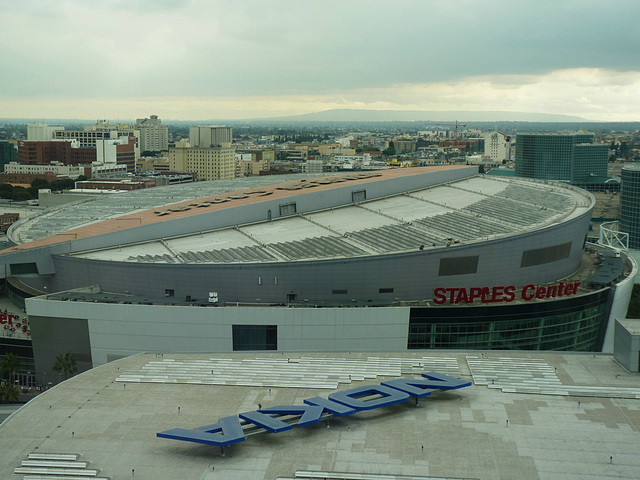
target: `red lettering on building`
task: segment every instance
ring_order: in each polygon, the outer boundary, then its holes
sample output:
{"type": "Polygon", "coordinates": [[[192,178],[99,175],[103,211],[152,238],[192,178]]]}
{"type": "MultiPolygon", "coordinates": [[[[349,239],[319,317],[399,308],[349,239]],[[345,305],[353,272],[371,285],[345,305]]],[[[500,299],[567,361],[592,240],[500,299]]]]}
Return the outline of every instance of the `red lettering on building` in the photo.
{"type": "MultiPolygon", "coordinates": [[[[474,304],[478,299],[480,303],[487,304],[507,302],[512,302],[518,298],[517,291],[517,287],[513,285],[501,286],[489,287],[472,287],[468,288],[460,287],[439,287],[434,289],[433,296],[433,302],[437,305],[442,305],[446,303],[453,304],[474,304]]],[[[559,282],[558,284],[550,285],[541,285],[527,284],[522,287],[520,291],[519,298],[525,301],[530,301],[536,299],[544,299],[568,296],[576,294],[581,282],[575,282],[571,283],[559,282]]]]}

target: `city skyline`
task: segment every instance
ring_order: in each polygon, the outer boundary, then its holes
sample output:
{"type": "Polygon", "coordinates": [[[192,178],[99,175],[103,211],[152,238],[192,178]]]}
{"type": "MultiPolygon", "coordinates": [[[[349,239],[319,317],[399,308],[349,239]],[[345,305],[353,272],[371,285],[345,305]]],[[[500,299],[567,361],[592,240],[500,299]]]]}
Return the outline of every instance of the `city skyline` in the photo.
{"type": "Polygon", "coordinates": [[[167,120],[248,119],[301,114],[340,108],[391,110],[444,110],[530,112],[579,116],[588,121],[640,121],[640,56],[637,50],[639,34],[633,23],[640,13],[640,2],[622,0],[606,7],[595,1],[546,1],[518,4],[501,0],[444,2],[403,1],[399,2],[241,2],[192,0],[85,3],[78,0],[61,1],[34,0],[27,2],[4,2],[0,8],[5,23],[0,39],[13,47],[6,52],[4,74],[0,78],[0,116],[7,118],[136,118],[150,111],[167,120]]]}

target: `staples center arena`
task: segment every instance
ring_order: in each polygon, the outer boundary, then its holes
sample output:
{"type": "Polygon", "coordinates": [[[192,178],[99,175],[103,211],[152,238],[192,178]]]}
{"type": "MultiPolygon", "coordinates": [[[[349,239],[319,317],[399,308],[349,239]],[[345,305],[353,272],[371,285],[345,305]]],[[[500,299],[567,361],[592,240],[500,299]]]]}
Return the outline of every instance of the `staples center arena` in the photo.
{"type": "Polygon", "coordinates": [[[59,352],[72,352],[83,370],[138,352],[181,353],[274,350],[281,352],[365,352],[422,349],[467,349],[613,351],[613,321],[625,316],[637,267],[624,253],[586,242],[595,200],[588,192],[563,184],[481,176],[472,165],[399,169],[328,176],[261,177],[178,185],[98,197],[44,212],[16,223],[9,233],[16,245],[0,254],[10,295],[16,302],[24,298],[30,324],[36,371],[49,370],[59,352]]]}

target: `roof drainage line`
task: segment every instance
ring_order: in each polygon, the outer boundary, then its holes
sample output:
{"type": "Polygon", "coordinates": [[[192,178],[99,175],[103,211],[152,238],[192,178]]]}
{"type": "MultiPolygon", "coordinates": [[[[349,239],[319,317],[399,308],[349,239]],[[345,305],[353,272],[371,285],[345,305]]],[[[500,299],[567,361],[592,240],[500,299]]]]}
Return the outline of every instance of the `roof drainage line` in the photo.
{"type": "Polygon", "coordinates": [[[270,254],[275,258],[280,261],[291,261],[276,250],[272,248],[267,244],[261,242],[250,234],[242,229],[236,224],[233,228],[240,233],[248,238],[256,244],[256,246],[261,246],[270,254]]]}
{"type": "MultiPolygon", "coordinates": [[[[452,235],[459,235],[459,232],[444,232],[441,230],[436,229],[430,226],[422,225],[416,221],[411,224],[412,228],[422,233],[434,236],[440,241],[444,243],[452,237],[452,235]]],[[[458,242],[462,242],[461,238],[458,242]]]]}
{"type": "Polygon", "coordinates": [[[400,224],[405,224],[407,225],[411,223],[410,221],[399,218],[393,216],[367,207],[359,203],[354,203],[353,205],[357,207],[370,212],[384,217],[392,220],[399,223],[400,224]]]}
{"type": "Polygon", "coordinates": [[[185,263],[173,249],[169,246],[163,238],[158,239],[164,247],[170,252],[175,259],[181,263],[185,263]]]}
{"type": "MultiPolygon", "coordinates": [[[[550,209],[557,212],[560,214],[566,213],[552,206],[543,205],[530,201],[521,200],[517,198],[504,195],[499,195],[504,192],[496,194],[487,194],[480,192],[468,189],[455,185],[448,185],[452,188],[460,190],[469,193],[481,195],[487,199],[499,197],[523,205],[544,208],[545,210],[550,209]]],[[[572,211],[575,210],[575,201],[572,201],[572,211]]]]}
{"type": "MultiPolygon", "coordinates": [[[[458,208],[442,203],[418,197],[408,193],[403,194],[403,195],[412,199],[421,201],[425,203],[445,208],[457,213],[470,217],[477,218],[483,218],[483,221],[498,227],[507,227],[512,231],[522,229],[516,225],[506,222],[501,219],[494,217],[489,217],[482,213],[475,212],[472,210],[466,210],[464,209],[475,204],[475,202],[462,208],[458,208]]],[[[417,229],[428,233],[432,233],[436,236],[440,236],[444,238],[448,238],[451,236],[450,232],[444,232],[441,230],[435,229],[431,232],[418,228],[417,229]]],[[[417,225],[413,222],[408,223],[415,228],[417,225]]],[[[465,191],[466,190],[448,185],[450,187],[465,191]]]]}
{"type": "Polygon", "coordinates": [[[466,192],[466,193],[470,193],[480,195],[486,198],[491,198],[493,195],[464,188],[457,185],[450,184],[446,185],[451,188],[466,192]]]}
{"type": "MultiPolygon", "coordinates": [[[[336,235],[338,239],[339,238],[354,246],[355,247],[364,248],[365,252],[369,254],[377,254],[378,252],[374,250],[368,245],[355,239],[350,236],[349,232],[343,233],[331,228],[330,226],[322,224],[305,216],[305,214],[298,215],[305,220],[336,235]]],[[[344,255],[345,257],[348,255],[344,255]]]]}
{"type": "Polygon", "coordinates": [[[427,199],[421,198],[407,193],[403,194],[403,195],[412,199],[418,200],[428,204],[438,206],[444,208],[445,208],[454,212],[460,212],[463,210],[462,209],[445,204],[447,203],[442,203],[427,199]]]}

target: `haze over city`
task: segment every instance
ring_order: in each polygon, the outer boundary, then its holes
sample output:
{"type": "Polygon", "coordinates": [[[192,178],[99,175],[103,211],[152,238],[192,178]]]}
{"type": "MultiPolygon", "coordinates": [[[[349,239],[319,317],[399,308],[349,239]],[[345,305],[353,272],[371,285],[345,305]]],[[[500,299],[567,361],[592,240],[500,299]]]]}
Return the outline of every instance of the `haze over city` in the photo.
{"type": "Polygon", "coordinates": [[[0,4],[3,25],[0,38],[6,48],[0,86],[0,118],[90,118],[131,119],[151,111],[168,120],[247,119],[303,114],[332,109],[528,112],[576,116],[588,121],[632,121],[640,119],[640,71],[639,36],[636,19],[640,17],[640,2],[629,0],[606,3],[593,0],[520,2],[501,1],[299,2],[281,1],[122,1],[98,2],[33,0],[0,4]]]}

